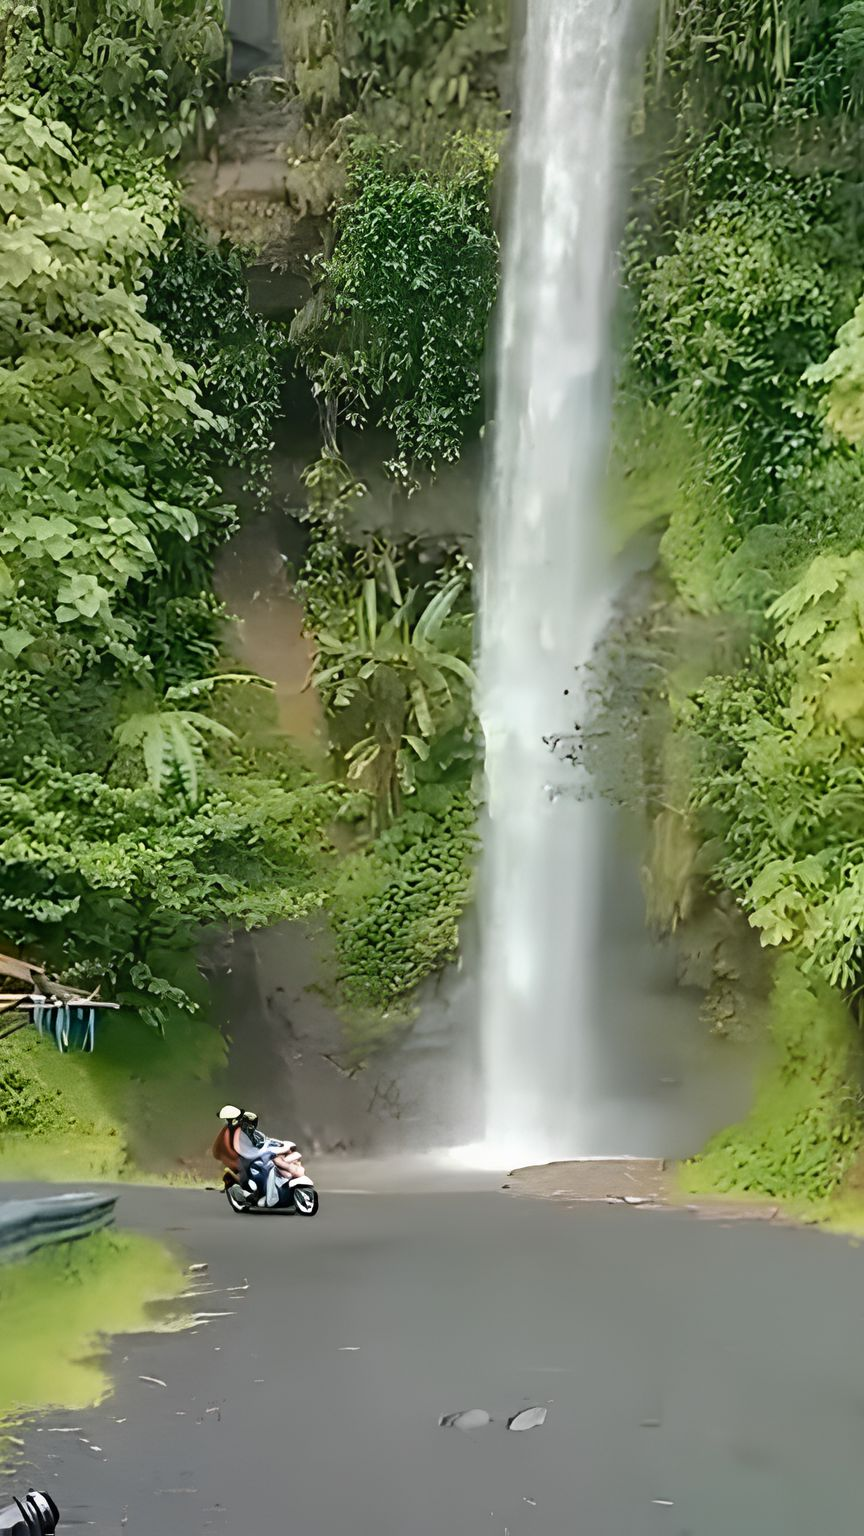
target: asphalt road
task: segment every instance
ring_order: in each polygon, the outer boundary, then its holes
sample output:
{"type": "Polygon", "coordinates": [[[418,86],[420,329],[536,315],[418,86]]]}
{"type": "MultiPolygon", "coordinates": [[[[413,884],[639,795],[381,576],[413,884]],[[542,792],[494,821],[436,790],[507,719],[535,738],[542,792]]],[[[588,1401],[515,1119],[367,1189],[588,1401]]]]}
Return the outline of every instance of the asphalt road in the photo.
{"type": "Polygon", "coordinates": [[[38,1422],[26,1434],[27,1475],[54,1494],[71,1521],[102,1536],[265,1536],[742,1536],[860,1536],[864,1498],[864,1254],[846,1241],[758,1224],[708,1224],[685,1215],[595,1207],[569,1210],[489,1191],[330,1194],[316,1220],[232,1216],[218,1193],[131,1189],[121,1193],[120,1219],[136,1229],[165,1235],[189,1262],[206,1262],[213,1292],[191,1304],[228,1313],[191,1333],[118,1340],[113,1351],[115,1392],[99,1409],[38,1422]],[[438,1426],[441,1415],[474,1407],[489,1411],[492,1423],[468,1432],[438,1426]],[[548,1407],[545,1424],[520,1434],[507,1432],[506,1419],[530,1404],[548,1407]],[[47,1431],[75,1424],[82,1436],[47,1431]]]}

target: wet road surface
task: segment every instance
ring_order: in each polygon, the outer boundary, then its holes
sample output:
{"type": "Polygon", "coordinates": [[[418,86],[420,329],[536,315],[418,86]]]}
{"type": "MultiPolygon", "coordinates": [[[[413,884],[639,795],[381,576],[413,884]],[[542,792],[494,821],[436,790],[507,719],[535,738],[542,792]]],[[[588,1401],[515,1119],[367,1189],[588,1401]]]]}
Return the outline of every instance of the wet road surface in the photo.
{"type": "Polygon", "coordinates": [[[570,1210],[492,1192],[347,1193],[325,1196],[319,1218],[232,1217],[219,1193],[124,1188],[117,1212],[121,1223],[168,1239],[188,1263],[206,1263],[212,1291],[188,1305],[228,1313],[189,1333],[117,1340],[112,1354],[116,1392],[96,1410],[40,1420],[25,1435],[26,1477],[54,1494],[71,1524],[105,1536],[265,1536],[771,1536],[860,1536],[864,1495],[864,1339],[860,1325],[864,1253],[845,1240],[758,1224],[710,1224],[679,1214],[592,1207],[570,1210]],[[438,1426],[442,1414],[485,1408],[493,1422],[468,1432],[438,1426]],[[547,1406],[546,1423],[522,1434],[508,1433],[506,1419],[528,1406],[547,1406]],[[48,1431],[73,1424],[90,1443],[48,1431]]]}

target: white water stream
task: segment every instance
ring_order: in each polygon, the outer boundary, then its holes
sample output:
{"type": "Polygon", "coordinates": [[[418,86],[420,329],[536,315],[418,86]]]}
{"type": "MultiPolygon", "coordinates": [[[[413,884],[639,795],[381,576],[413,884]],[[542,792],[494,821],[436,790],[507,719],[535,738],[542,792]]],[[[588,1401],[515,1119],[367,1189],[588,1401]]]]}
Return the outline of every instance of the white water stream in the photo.
{"type": "Polygon", "coordinates": [[[487,1153],[496,1162],[621,1153],[612,1145],[595,1089],[600,1021],[596,980],[600,807],[583,793],[588,783],[578,759],[584,668],[608,614],[610,582],[604,555],[600,496],[608,437],[608,386],[614,233],[623,85],[627,70],[629,0],[528,0],[510,227],[505,244],[492,472],[485,513],[479,704],[486,745],[488,820],[484,868],[482,990],[487,1153]]]}

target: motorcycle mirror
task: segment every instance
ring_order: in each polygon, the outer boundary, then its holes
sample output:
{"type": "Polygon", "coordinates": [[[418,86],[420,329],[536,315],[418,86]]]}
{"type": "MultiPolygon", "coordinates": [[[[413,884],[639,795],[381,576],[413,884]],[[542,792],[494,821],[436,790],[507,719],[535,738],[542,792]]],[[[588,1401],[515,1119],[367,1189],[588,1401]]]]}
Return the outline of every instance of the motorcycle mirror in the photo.
{"type": "Polygon", "coordinates": [[[4,1536],[51,1536],[56,1530],[60,1517],[59,1509],[49,1495],[31,1490],[22,1501],[14,1498],[11,1504],[0,1510],[0,1533],[4,1536]]]}

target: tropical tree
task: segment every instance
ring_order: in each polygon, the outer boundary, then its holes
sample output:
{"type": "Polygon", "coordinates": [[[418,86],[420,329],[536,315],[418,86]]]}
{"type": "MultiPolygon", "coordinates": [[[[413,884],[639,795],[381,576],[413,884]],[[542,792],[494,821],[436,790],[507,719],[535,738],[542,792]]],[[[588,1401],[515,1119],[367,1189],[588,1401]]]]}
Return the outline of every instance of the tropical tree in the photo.
{"type": "Polygon", "coordinates": [[[319,629],[316,635],[319,663],[309,682],[318,688],[328,712],[343,710],[351,723],[341,742],[335,742],[347,765],[348,777],[369,790],[373,797],[376,826],[387,826],[398,812],[401,792],[412,793],[416,764],[428,760],[434,741],[470,716],[474,675],[464,655],[470,648],[471,616],[453,614],[465,584],[460,574],[450,579],[426,601],[416,586],[402,592],[390,554],[379,556],[377,573],[366,578],[352,608],[350,628],[339,634],[319,629]]]}

